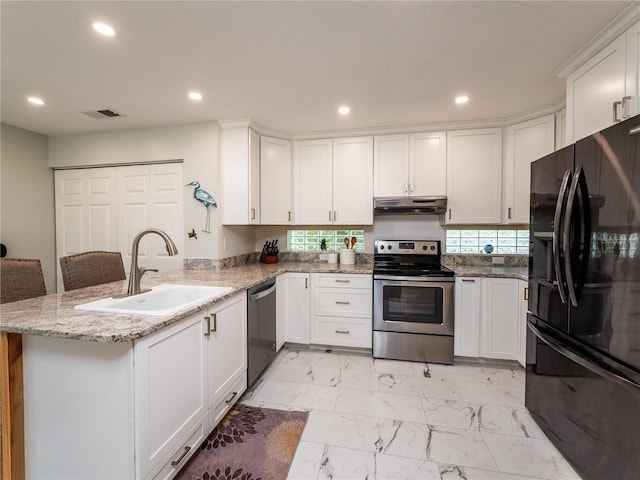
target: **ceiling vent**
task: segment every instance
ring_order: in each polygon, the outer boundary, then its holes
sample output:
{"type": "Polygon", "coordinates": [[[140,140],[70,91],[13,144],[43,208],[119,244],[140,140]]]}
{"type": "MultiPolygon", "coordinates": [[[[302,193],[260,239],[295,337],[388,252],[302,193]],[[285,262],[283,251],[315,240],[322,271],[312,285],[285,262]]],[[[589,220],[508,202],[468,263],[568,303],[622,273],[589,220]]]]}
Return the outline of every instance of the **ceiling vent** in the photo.
{"type": "Polygon", "coordinates": [[[84,112],[83,113],[93,118],[99,119],[110,118],[115,118],[125,116],[121,114],[110,108],[105,108],[96,111],[92,111],[84,112]]]}

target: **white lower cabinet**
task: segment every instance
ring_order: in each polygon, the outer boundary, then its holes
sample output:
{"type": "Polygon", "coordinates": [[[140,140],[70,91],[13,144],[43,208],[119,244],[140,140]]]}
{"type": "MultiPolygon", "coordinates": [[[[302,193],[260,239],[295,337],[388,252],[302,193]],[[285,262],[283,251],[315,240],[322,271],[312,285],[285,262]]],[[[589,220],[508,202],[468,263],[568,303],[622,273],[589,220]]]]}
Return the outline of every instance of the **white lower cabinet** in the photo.
{"type": "Polygon", "coordinates": [[[518,280],[518,295],[519,301],[518,324],[518,362],[524,367],[526,367],[526,346],[527,324],[528,302],[528,282],[522,280],[518,280]]]}
{"type": "Polygon", "coordinates": [[[518,292],[519,287],[518,280],[509,278],[456,277],[455,310],[455,329],[454,354],[458,356],[477,357],[496,359],[517,360],[519,354],[520,308],[518,292]]]}
{"type": "Polygon", "coordinates": [[[306,344],[310,343],[310,273],[296,273],[290,272],[286,274],[285,293],[285,304],[284,308],[285,314],[286,341],[291,343],[306,344]]]}
{"type": "Polygon", "coordinates": [[[320,274],[312,274],[312,322],[311,344],[366,348],[371,348],[372,343],[372,281],[370,275],[332,274],[320,274]]]}
{"type": "Polygon", "coordinates": [[[127,343],[103,343],[26,335],[23,340],[25,429],[25,468],[27,478],[80,478],[88,480],[101,478],[168,479],[173,477],[196,451],[204,439],[246,389],[246,291],[138,340],[127,343]]]}

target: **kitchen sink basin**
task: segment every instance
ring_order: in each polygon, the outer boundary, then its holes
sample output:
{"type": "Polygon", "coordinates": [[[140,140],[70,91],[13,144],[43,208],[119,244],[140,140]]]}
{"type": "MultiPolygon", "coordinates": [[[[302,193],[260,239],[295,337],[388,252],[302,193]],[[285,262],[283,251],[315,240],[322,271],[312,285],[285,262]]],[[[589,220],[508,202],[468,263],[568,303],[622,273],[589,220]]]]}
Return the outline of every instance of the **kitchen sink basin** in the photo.
{"type": "Polygon", "coordinates": [[[232,291],[231,287],[222,287],[187,285],[178,285],[166,284],[155,287],[149,291],[132,296],[107,298],[75,306],[75,310],[109,313],[131,314],[149,316],[165,316],[172,315],[224,295],[232,291]]]}

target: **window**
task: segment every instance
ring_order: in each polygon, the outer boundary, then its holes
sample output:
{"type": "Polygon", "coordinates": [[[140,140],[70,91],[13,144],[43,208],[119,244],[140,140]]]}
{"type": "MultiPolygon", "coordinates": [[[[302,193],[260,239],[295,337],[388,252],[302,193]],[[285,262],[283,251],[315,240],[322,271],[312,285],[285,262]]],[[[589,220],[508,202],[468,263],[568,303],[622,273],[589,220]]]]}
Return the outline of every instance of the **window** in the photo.
{"type": "Polygon", "coordinates": [[[345,247],[344,240],[346,238],[350,240],[352,237],[356,237],[357,241],[354,248],[356,252],[364,252],[364,230],[288,230],[288,251],[304,251],[321,252],[321,240],[326,239],[326,252],[336,252],[345,247]]]}
{"type": "Polygon", "coordinates": [[[517,227],[510,229],[499,228],[493,229],[489,228],[473,229],[448,229],[446,237],[446,253],[482,253],[505,254],[518,254],[529,255],[529,230],[524,227],[517,227]]]}

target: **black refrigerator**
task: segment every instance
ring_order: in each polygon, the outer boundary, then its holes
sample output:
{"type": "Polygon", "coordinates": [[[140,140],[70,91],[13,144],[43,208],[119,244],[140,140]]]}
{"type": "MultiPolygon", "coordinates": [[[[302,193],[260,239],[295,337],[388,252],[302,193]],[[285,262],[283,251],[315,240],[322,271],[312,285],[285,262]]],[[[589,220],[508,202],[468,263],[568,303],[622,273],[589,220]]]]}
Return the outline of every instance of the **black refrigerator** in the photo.
{"type": "Polygon", "coordinates": [[[529,284],[525,404],[535,420],[558,449],[585,480],[622,479],[640,479],[640,116],[635,116],[534,162],[531,168],[531,198],[529,284]]]}

